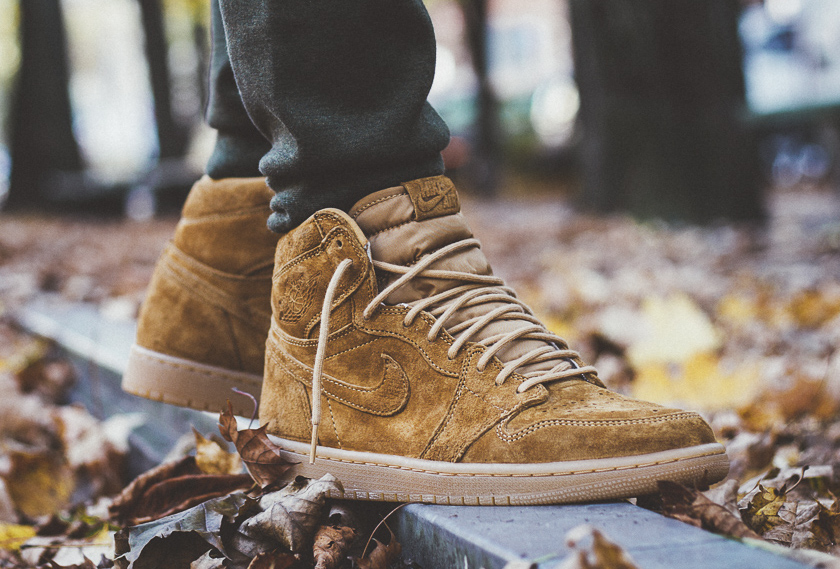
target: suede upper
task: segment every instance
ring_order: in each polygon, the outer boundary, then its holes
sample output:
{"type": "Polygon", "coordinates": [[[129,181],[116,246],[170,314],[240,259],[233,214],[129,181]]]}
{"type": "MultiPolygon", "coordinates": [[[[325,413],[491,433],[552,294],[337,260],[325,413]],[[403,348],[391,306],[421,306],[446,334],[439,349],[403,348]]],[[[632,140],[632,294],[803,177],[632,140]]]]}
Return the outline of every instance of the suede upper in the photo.
{"type": "MultiPolygon", "coordinates": [[[[538,378],[526,390],[519,387],[545,367],[539,358],[504,376],[505,365],[524,354],[546,348],[548,332],[533,333],[536,339],[511,340],[482,367],[481,356],[503,335],[517,336],[517,314],[525,314],[524,309],[505,312],[497,309],[506,302],[495,289],[486,305],[466,303],[460,308],[476,318],[490,310],[501,316],[487,324],[491,332],[478,331],[451,356],[463,329],[449,324],[435,337],[430,333],[445,306],[434,315],[425,310],[408,320],[413,303],[434,293],[453,289],[459,283],[419,275],[364,315],[372,299],[398,276],[374,268],[372,261],[411,266],[441,246],[473,237],[457,207],[457,194],[448,179],[436,176],[373,194],[350,211],[359,223],[338,210],[323,210],[281,238],[275,259],[272,294],[273,315],[267,346],[260,418],[274,435],[300,441],[308,440],[311,428],[312,375],[323,301],[328,284],[343,259],[353,262],[339,281],[332,306],[322,385],[323,419],[317,435],[322,446],[445,461],[513,463],[551,462],[638,455],[714,442],[712,431],[697,414],[628,399],[604,389],[593,373],[540,383],[538,378]]],[[[485,275],[491,271],[479,248],[464,248],[435,262],[430,269],[485,275]]],[[[585,369],[576,354],[561,358],[561,366],[585,369]]],[[[558,338],[553,349],[572,354],[558,338]]],[[[453,322],[468,322],[460,314],[451,317],[453,322]]]]}
{"type": "Polygon", "coordinates": [[[268,203],[273,194],[262,178],[212,180],[206,176],[194,185],[185,204],[173,241],[167,246],[157,264],[138,322],[137,345],[155,352],[225,369],[262,375],[265,340],[270,320],[271,271],[278,236],[267,229],[265,222],[270,212],[268,203]]]}

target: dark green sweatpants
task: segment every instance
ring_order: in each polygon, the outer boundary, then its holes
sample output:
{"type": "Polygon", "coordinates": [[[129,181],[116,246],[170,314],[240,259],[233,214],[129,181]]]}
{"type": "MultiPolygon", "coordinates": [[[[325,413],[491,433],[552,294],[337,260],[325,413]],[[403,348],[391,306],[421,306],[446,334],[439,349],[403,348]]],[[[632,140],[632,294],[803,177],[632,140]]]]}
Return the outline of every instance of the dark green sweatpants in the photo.
{"type": "Polygon", "coordinates": [[[445,124],[426,100],[434,75],[436,45],[430,18],[421,0],[212,0],[214,7],[211,94],[207,116],[209,124],[219,131],[218,141],[207,170],[213,178],[264,175],[275,194],[269,226],[279,233],[293,228],[317,210],[327,207],[346,209],[371,192],[417,178],[441,174],[444,168],[440,154],[450,138],[445,124]]]}

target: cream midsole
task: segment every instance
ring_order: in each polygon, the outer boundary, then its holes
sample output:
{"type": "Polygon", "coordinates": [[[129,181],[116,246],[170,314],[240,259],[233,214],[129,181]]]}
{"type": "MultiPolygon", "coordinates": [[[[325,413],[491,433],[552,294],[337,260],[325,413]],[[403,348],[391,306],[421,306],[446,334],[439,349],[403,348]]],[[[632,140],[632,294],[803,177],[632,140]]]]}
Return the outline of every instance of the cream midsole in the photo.
{"type": "Polygon", "coordinates": [[[657,492],[657,480],[667,480],[689,484],[700,482],[712,483],[722,479],[728,471],[728,460],[722,446],[715,443],[642,455],[601,459],[528,464],[480,464],[443,462],[366,452],[356,452],[318,446],[315,464],[308,464],[308,444],[283,439],[269,435],[270,439],[281,447],[287,460],[297,463],[290,472],[315,479],[329,472],[343,484],[344,493],[332,497],[355,499],[452,504],[491,504],[500,505],[565,503],[630,497],[657,492]]]}
{"type": "MultiPolygon", "coordinates": [[[[316,460],[325,460],[371,466],[402,469],[433,474],[452,476],[556,476],[618,470],[678,461],[684,459],[708,456],[726,456],[724,447],[716,442],[709,444],[642,455],[588,460],[525,464],[483,463],[456,463],[428,460],[366,452],[348,451],[324,447],[317,447],[316,460]]],[[[308,461],[309,444],[292,441],[269,435],[271,440],[289,452],[306,456],[308,461]]]]}
{"type": "Polygon", "coordinates": [[[131,349],[126,370],[123,377],[122,387],[125,391],[145,398],[204,411],[219,412],[227,408],[227,400],[233,404],[235,413],[242,415],[251,416],[254,410],[254,404],[248,398],[233,392],[234,388],[252,395],[258,399],[261,391],[262,378],[256,375],[204,364],[156,352],[135,344],[131,349]]]}

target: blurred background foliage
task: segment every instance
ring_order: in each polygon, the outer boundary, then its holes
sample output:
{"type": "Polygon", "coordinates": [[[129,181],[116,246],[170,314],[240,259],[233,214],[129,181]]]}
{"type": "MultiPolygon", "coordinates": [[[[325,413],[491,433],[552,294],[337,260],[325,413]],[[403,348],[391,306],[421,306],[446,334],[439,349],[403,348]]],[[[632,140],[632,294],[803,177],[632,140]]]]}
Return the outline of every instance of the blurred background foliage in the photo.
{"type": "MultiPolygon", "coordinates": [[[[427,0],[438,40],[437,72],[429,99],[448,122],[454,136],[445,154],[448,169],[465,188],[488,195],[498,191],[550,191],[577,198],[579,203],[599,211],[625,210],[639,215],[698,221],[763,218],[762,191],[767,185],[836,184],[840,149],[840,5],[834,0],[711,0],[707,2],[644,0],[627,9],[620,0],[427,0]]],[[[8,206],[110,207],[142,218],[181,200],[212,148],[214,133],[201,121],[207,94],[206,67],[209,56],[209,8],[207,0],[24,0],[0,0],[0,195],[8,198],[8,206]],[[33,119],[22,120],[29,140],[20,142],[19,115],[55,116],[57,87],[39,88],[38,76],[58,77],[57,69],[65,64],[69,105],[67,148],[57,148],[54,117],[38,132],[33,119]],[[45,34],[26,22],[52,19],[66,31],[64,38],[51,33],[36,44],[53,50],[44,68],[26,69],[25,32],[45,34]],[[13,176],[14,169],[30,175],[13,176]]]]}

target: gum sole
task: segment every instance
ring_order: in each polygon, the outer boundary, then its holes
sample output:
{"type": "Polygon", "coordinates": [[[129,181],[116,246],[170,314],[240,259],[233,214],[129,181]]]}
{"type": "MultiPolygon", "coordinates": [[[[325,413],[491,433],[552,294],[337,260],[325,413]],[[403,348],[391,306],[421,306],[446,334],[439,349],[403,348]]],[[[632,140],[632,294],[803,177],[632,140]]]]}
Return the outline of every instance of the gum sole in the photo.
{"type": "Polygon", "coordinates": [[[633,497],[657,492],[657,480],[666,480],[689,484],[701,481],[711,484],[725,477],[729,469],[729,462],[722,445],[715,443],[643,455],[603,459],[535,464],[469,464],[431,461],[396,456],[319,447],[314,465],[309,464],[307,444],[269,436],[272,440],[283,448],[289,461],[298,463],[293,470],[294,474],[316,479],[327,473],[334,475],[344,486],[344,494],[331,497],[364,500],[470,505],[525,505],[570,503],[633,497]]]}
{"type": "Polygon", "coordinates": [[[254,412],[253,402],[246,397],[233,392],[232,387],[248,393],[259,399],[263,377],[255,375],[198,363],[153,351],[134,344],[131,349],[126,370],[122,382],[123,391],[153,400],[198,410],[217,413],[227,409],[227,400],[232,403],[235,414],[250,417],[254,412]]]}

